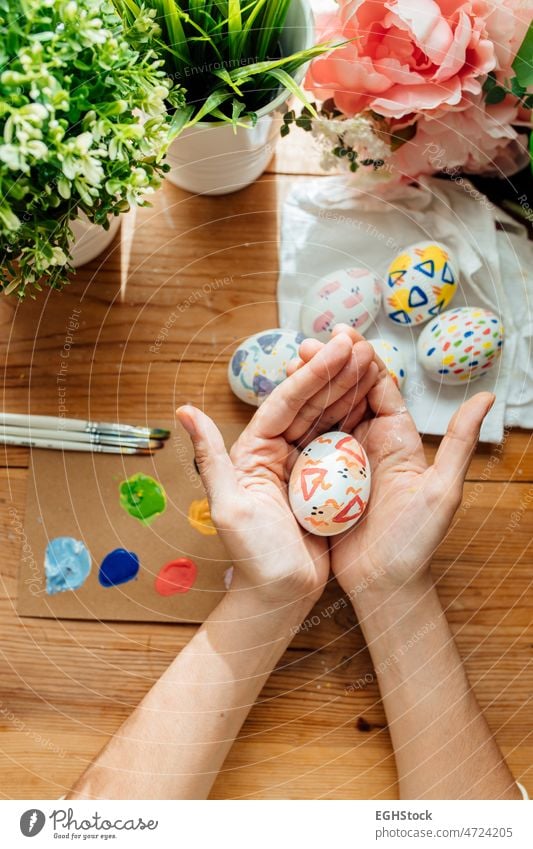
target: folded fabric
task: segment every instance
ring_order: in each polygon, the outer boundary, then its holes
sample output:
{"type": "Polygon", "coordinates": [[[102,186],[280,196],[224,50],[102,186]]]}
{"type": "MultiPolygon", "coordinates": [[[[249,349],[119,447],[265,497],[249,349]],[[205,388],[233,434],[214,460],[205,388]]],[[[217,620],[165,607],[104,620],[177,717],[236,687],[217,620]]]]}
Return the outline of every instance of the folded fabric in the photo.
{"type": "Polygon", "coordinates": [[[415,186],[402,185],[374,190],[355,188],[343,177],[333,176],[296,182],[283,204],[281,214],[280,269],[278,292],[280,327],[299,329],[300,302],[308,288],[323,275],[336,269],[356,266],[371,270],[383,278],[392,258],[408,245],[421,240],[434,239],[443,242],[455,257],[460,273],[458,290],[451,306],[486,307],[501,316],[506,331],[502,357],[482,378],[468,385],[444,386],[428,378],[416,361],[416,343],[422,328],[398,327],[382,312],[367,335],[390,340],[404,351],[409,374],[403,389],[407,404],[421,433],[443,435],[453,413],[462,401],[481,390],[493,391],[497,400],[482,429],[481,441],[496,443],[501,441],[507,426],[533,427],[533,375],[529,366],[533,331],[532,304],[533,292],[533,247],[523,227],[495,206],[466,180],[447,181],[437,178],[426,178],[415,186]]]}

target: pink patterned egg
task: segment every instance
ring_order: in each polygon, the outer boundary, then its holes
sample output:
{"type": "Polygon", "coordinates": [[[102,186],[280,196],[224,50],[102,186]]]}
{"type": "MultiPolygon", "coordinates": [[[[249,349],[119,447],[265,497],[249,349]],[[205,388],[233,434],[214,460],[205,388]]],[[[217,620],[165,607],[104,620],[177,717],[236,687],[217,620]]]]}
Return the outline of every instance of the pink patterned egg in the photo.
{"type": "Polygon", "coordinates": [[[350,268],[335,271],[321,278],[307,293],[302,304],[300,318],[301,329],[305,335],[326,342],[330,339],[334,325],[341,323],[347,324],[363,334],[374,321],[379,312],[381,304],[381,283],[376,275],[363,268],[350,268]]]}
{"type": "Polygon", "coordinates": [[[371,478],[369,463],[365,451],[354,437],[342,432],[335,431],[327,433],[315,439],[303,450],[293,468],[289,483],[289,499],[291,508],[297,520],[306,531],[319,536],[334,536],[354,526],[363,516],[370,496],[371,478]]]}
{"type": "Polygon", "coordinates": [[[439,383],[456,385],[475,380],[491,369],[500,356],[503,344],[503,327],[499,318],[488,309],[467,307],[450,310],[444,313],[423,329],[418,341],[418,359],[428,376],[439,383]]]}

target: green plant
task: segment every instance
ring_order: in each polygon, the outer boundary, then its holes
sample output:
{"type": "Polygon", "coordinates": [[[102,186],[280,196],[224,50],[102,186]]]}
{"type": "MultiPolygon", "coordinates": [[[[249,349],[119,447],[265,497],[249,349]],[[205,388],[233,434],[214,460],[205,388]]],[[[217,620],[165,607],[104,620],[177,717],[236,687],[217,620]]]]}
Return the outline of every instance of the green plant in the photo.
{"type": "Polygon", "coordinates": [[[256,122],[258,110],[269,103],[281,88],[288,90],[309,106],[305,97],[294,79],[295,72],[314,57],[330,49],[332,45],[318,45],[287,56],[281,55],[280,38],[292,0],[190,0],[186,3],[175,0],[148,0],[138,3],[133,0],[113,0],[116,9],[123,19],[128,36],[137,47],[143,44],[157,52],[164,60],[167,75],[185,88],[185,107],[176,110],[173,119],[173,131],[176,136],[182,129],[202,120],[226,121],[236,125],[246,119],[256,122]]]}
{"type": "Polygon", "coordinates": [[[138,53],[123,36],[121,21],[108,0],[0,0],[0,286],[5,294],[15,292],[20,298],[41,288],[41,282],[58,289],[68,280],[72,221],[83,212],[90,221],[108,228],[108,217],[128,210],[130,205],[142,204],[145,193],[155,190],[166,167],[160,162],[167,139],[166,102],[182,103],[180,91],[169,84],[160,60],[151,52],[138,53]]]}

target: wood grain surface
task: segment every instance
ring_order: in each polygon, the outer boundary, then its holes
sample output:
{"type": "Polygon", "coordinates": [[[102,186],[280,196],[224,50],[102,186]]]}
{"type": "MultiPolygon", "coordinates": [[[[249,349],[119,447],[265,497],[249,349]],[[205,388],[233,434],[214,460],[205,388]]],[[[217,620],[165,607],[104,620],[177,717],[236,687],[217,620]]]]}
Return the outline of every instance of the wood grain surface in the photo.
{"type": "MultiPolygon", "coordinates": [[[[193,197],[168,184],[154,198],[153,206],[128,219],[108,253],[79,271],[74,282],[62,294],[46,292],[19,307],[10,299],[0,301],[1,346],[3,363],[2,408],[11,411],[58,414],[58,368],[66,362],[66,415],[151,423],[171,419],[179,402],[194,401],[219,421],[246,422],[251,412],[232,396],[224,376],[229,355],[239,339],[277,323],[275,297],[279,199],[295,179],[317,166],[304,167],[290,139],[279,163],[247,190],[221,198],[193,197]],[[126,288],[124,247],[133,235],[126,288]],[[74,314],[80,327],[69,334],[69,318],[74,314]]],[[[24,539],[24,509],[29,457],[25,449],[0,449],[0,527],[2,544],[0,618],[2,669],[0,680],[0,793],[3,798],[58,798],[69,787],[194,632],[191,626],[18,619],[14,607],[18,563],[24,539]]],[[[396,798],[394,761],[371,662],[352,610],[336,603],[342,593],[333,581],[315,610],[321,623],[298,634],[253,709],[214,788],[212,798],[396,798]]],[[[513,771],[533,795],[533,738],[532,733],[533,655],[531,578],[533,515],[533,456],[530,432],[510,431],[501,446],[479,448],[469,472],[463,505],[433,563],[440,591],[477,695],[513,771]]],[[[437,440],[425,441],[429,458],[434,454],[437,440]]]]}

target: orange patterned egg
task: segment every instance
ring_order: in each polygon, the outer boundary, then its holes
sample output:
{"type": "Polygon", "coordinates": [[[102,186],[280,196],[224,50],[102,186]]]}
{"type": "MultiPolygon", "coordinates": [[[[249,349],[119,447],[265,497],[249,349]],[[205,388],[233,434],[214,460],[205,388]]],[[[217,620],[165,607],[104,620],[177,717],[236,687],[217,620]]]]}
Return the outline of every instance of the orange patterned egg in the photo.
{"type": "Polygon", "coordinates": [[[335,431],[324,434],[311,442],[300,455],[293,468],[289,483],[289,499],[291,508],[297,520],[306,531],[319,536],[334,536],[351,528],[361,519],[366,509],[370,494],[371,477],[368,459],[363,448],[354,437],[342,432],[335,431]]]}

